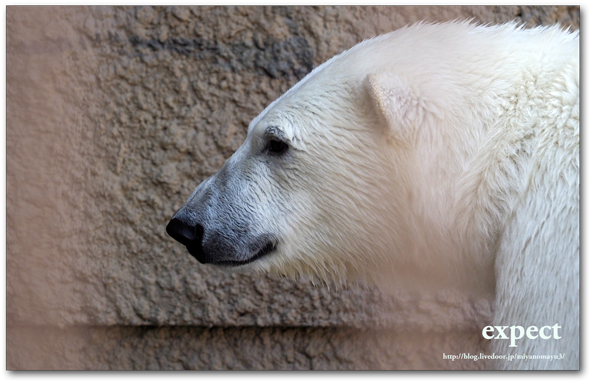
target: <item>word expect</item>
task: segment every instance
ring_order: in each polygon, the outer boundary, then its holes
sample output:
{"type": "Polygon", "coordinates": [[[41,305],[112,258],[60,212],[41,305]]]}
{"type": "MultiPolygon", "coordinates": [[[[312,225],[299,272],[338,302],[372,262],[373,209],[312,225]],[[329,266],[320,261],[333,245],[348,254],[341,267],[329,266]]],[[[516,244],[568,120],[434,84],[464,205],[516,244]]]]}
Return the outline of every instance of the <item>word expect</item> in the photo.
{"type": "Polygon", "coordinates": [[[483,337],[489,340],[492,339],[510,339],[511,343],[508,347],[517,347],[515,341],[521,339],[526,335],[528,339],[537,339],[539,337],[543,339],[562,339],[558,334],[560,327],[558,323],[553,326],[544,326],[538,329],[538,326],[529,326],[526,331],[522,326],[487,326],[483,328],[482,333],[483,337]],[[509,336],[506,335],[505,331],[508,327],[509,331],[509,336]],[[494,329],[498,332],[498,336],[494,336],[494,329]]]}

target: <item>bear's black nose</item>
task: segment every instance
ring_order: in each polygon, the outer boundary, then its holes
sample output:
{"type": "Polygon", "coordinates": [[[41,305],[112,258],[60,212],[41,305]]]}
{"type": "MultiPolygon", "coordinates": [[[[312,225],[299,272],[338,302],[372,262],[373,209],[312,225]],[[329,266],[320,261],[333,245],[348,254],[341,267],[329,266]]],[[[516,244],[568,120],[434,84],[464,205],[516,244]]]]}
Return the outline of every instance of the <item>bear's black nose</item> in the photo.
{"type": "Polygon", "coordinates": [[[199,262],[203,263],[207,262],[202,243],[204,232],[204,228],[199,224],[192,226],[177,218],[173,218],[168,224],[166,230],[170,236],[182,244],[185,245],[189,253],[195,257],[199,262]]]}
{"type": "Polygon", "coordinates": [[[201,247],[201,242],[203,234],[203,229],[201,225],[191,226],[184,222],[174,217],[167,226],[166,230],[169,235],[176,240],[186,246],[201,247]]]}

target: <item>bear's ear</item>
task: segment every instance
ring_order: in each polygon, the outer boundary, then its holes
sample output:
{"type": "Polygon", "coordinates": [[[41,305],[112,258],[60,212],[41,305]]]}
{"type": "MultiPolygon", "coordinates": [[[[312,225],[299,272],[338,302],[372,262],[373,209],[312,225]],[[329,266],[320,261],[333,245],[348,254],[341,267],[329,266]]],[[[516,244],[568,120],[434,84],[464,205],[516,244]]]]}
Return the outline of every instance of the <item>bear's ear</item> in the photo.
{"type": "Polygon", "coordinates": [[[369,98],[371,99],[379,117],[385,124],[386,131],[389,132],[389,136],[394,139],[403,140],[421,126],[425,112],[425,99],[417,94],[410,86],[407,82],[397,75],[389,73],[378,73],[376,74],[370,74],[366,77],[365,84],[369,98]]]}

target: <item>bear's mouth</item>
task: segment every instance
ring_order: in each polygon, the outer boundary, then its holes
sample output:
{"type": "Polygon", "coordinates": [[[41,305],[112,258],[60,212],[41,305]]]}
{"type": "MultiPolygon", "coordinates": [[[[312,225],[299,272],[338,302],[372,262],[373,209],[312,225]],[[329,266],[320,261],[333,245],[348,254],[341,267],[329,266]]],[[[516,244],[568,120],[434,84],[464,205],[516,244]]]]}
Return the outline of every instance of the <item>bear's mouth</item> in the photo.
{"type": "Polygon", "coordinates": [[[276,243],[269,242],[254,255],[248,259],[242,260],[235,260],[237,261],[230,260],[218,261],[212,263],[217,266],[230,267],[240,266],[248,264],[253,262],[272,252],[276,250],[276,243]]]}
{"type": "Polygon", "coordinates": [[[253,262],[275,251],[277,247],[277,243],[274,241],[269,241],[253,255],[247,259],[239,260],[220,260],[209,256],[203,251],[198,252],[198,250],[191,246],[186,246],[190,254],[196,258],[200,263],[205,264],[211,264],[222,267],[233,267],[245,265],[253,262]]]}

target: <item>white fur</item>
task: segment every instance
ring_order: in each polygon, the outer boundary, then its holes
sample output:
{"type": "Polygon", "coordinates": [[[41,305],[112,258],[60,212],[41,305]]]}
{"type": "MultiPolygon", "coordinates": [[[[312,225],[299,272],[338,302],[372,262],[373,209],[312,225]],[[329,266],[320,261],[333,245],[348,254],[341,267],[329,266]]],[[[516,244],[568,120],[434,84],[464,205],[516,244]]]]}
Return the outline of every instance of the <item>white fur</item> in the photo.
{"type": "Polygon", "coordinates": [[[578,369],[579,188],[578,133],[579,125],[578,36],[555,27],[524,30],[512,24],[492,27],[475,26],[467,23],[447,23],[435,25],[419,24],[364,42],[321,66],[259,116],[250,129],[266,117],[280,114],[297,134],[290,135],[305,143],[325,143],[331,147],[305,148],[313,159],[330,168],[305,173],[308,193],[328,194],[319,198],[325,212],[315,216],[311,199],[297,204],[299,218],[290,229],[300,241],[291,246],[297,265],[274,261],[261,266],[286,272],[294,269],[334,278],[365,276],[378,280],[373,274],[393,268],[392,276],[426,274],[431,270],[456,271],[451,278],[481,278],[486,286],[490,286],[484,270],[495,261],[497,284],[497,308],[494,325],[541,325],[560,323],[564,336],[559,341],[521,340],[520,348],[509,348],[505,340],[494,340],[494,353],[565,354],[565,360],[498,361],[498,368],[578,369]],[[327,236],[329,248],[324,256],[320,251],[319,235],[327,236]],[[465,267],[482,270],[478,273],[465,272],[465,267]],[[364,83],[367,94],[359,92],[364,83]]]}
{"type": "Polygon", "coordinates": [[[513,24],[487,27],[465,23],[418,24],[366,41],[324,63],[264,111],[250,124],[247,142],[233,158],[236,163],[249,159],[251,146],[257,144],[269,126],[280,126],[291,147],[287,160],[272,163],[255,181],[267,184],[278,204],[261,203],[261,224],[277,234],[278,250],[244,267],[292,276],[307,274],[334,281],[365,279],[385,288],[417,289],[424,286],[442,289],[449,287],[492,296],[496,285],[496,313],[493,325],[562,325],[563,338],[552,342],[522,339],[518,348],[510,348],[505,340],[493,340],[493,354],[565,354],[565,360],[495,360],[497,368],[524,369],[578,369],[579,352],[578,333],[579,220],[579,124],[578,35],[554,27],[525,30],[513,24]]]}

